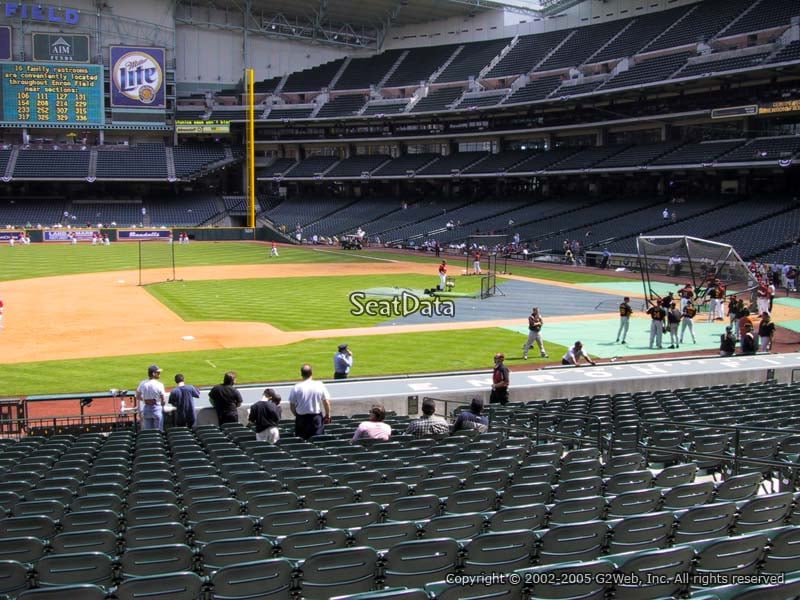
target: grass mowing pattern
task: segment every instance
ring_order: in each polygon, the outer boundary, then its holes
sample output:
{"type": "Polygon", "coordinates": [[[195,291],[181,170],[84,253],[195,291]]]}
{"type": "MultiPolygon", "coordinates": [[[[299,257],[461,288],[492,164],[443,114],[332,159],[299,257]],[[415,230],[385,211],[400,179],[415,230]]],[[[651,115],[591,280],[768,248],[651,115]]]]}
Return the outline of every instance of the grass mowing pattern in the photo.
{"type": "MultiPolygon", "coordinates": [[[[176,372],[184,373],[189,383],[200,386],[210,386],[220,382],[225,371],[236,370],[240,384],[260,382],[291,381],[298,379],[300,365],[308,361],[315,368],[315,378],[332,379],[333,356],[339,343],[348,342],[354,353],[353,376],[390,375],[482,369],[491,369],[495,351],[504,350],[508,356],[506,364],[538,364],[545,359],[521,360],[521,350],[525,337],[517,333],[498,328],[481,329],[366,336],[346,340],[326,339],[309,340],[278,347],[217,350],[39,362],[7,365],[0,365],[0,379],[3,383],[3,395],[12,396],[109,390],[113,388],[132,390],[146,377],[146,365],[157,364],[164,370],[163,380],[168,386],[176,372]]],[[[558,356],[566,351],[565,347],[548,342],[547,349],[551,356],[558,356]]],[[[511,374],[512,388],[516,376],[511,374]]]]}
{"type": "MultiPolygon", "coordinates": [[[[147,290],[186,321],[244,321],[269,323],[284,331],[300,331],[372,326],[387,320],[386,316],[352,315],[353,306],[349,300],[349,294],[354,291],[378,287],[406,287],[414,289],[424,289],[438,283],[434,277],[417,274],[391,275],[309,277],[171,282],[147,286],[147,290]]],[[[480,278],[461,277],[457,279],[456,288],[459,292],[480,292],[480,278]]],[[[449,317],[440,317],[445,322],[449,317]]]]}
{"type": "MultiPolygon", "coordinates": [[[[139,269],[139,245],[135,242],[120,242],[107,246],[92,246],[86,243],[75,245],[45,243],[11,247],[7,245],[0,245],[0,281],[7,281],[42,277],[139,269]]],[[[178,278],[182,267],[224,265],[366,262],[376,262],[356,252],[314,250],[306,248],[281,248],[279,257],[269,257],[270,245],[245,242],[198,242],[187,245],[174,245],[175,261],[178,278]]],[[[172,267],[172,247],[164,241],[142,243],[142,265],[143,269],[172,267]]]]}

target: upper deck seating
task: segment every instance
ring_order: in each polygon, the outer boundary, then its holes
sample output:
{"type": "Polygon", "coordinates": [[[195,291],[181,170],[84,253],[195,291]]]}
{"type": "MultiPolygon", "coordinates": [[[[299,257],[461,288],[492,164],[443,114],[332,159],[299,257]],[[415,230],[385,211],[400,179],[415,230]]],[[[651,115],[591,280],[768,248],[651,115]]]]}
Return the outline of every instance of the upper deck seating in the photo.
{"type": "Polygon", "coordinates": [[[369,89],[370,85],[377,86],[401,55],[404,50],[395,49],[386,51],[371,57],[361,58],[353,58],[349,63],[333,88],[337,90],[369,89]]]}
{"type": "Polygon", "coordinates": [[[436,83],[446,83],[466,81],[472,76],[477,77],[480,71],[490,63],[503,49],[511,40],[507,38],[496,40],[490,40],[465,44],[462,50],[437,78],[436,83]]]}
{"type": "Polygon", "coordinates": [[[558,30],[540,34],[521,36],[514,47],[492,68],[486,76],[487,79],[526,74],[533,70],[536,65],[541,62],[552,49],[558,46],[568,34],[570,30],[558,30]]]}
{"type": "Polygon", "coordinates": [[[459,45],[450,44],[450,45],[411,48],[408,53],[391,76],[387,80],[383,87],[418,86],[421,81],[429,79],[432,74],[446,62],[459,45]]]}
{"type": "Polygon", "coordinates": [[[794,0],[763,0],[728,29],[723,31],[720,37],[724,37],[736,35],[789,25],[792,17],[800,15],[800,5],[794,0]]]}
{"type": "Polygon", "coordinates": [[[290,74],[281,92],[289,93],[298,92],[309,92],[318,91],[329,86],[334,77],[341,67],[345,59],[340,58],[312,68],[290,74]]]}
{"type": "Polygon", "coordinates": [[[683,6],[636,17],[634,23],[599,52],[590,58],[588,62],[595,63],[632,56],[636,53],[678,19],[691,7],[683,6]]]}
{"type": "Polygon", "coordinates": [[[334,97],[324,104],[317,113],[316,118],[348,117],[354,115],[364,106],[366,99],[363,94],[348,94],[334,97]]]}
{"type": "Polygon", "coordinates": [[[646,46],[642,51],[647,52],[695,44],[700,40],[709,40],[722,30],[732,21],[753,5],[752,0],[712,0],[692,5],[693,9],[688,12],[685,17],[668,29],[659,37],[646,46]]]}

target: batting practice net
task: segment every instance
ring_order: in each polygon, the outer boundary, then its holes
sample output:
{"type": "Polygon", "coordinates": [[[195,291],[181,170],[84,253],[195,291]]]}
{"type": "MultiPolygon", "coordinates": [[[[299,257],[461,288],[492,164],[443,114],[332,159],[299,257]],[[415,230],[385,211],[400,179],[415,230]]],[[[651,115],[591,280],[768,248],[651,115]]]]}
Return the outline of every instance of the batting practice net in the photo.
{"type": "Polygon", "coordinates": [[[481,279],[481,299],[485,299],[497,294],[496,274],[497,270],[497,254],[493,253],[488,255],[486,274],[481,279]]]}
{"type": "Polygon", "coordinates": [[[707,299],[706,292],[716,279],[725,284],[728,293],[747,297],[755,292],[757,282],[747,266],[732,246],[718,242],[686,236],[639,236],[637,240],[638,259],[646,299],[650,302],[655,302],[661,297],[652,290],[651,277],[664,275],[679,278],[681,284],[689,282],[694,288],[698,303],[703,304],[707,299]]]}
{"type": "Polygon", "coordinates": [[[138,241],[138,261],[139,285],[144,285],[176,280],[175,244],[160,240],[138,241]]]}

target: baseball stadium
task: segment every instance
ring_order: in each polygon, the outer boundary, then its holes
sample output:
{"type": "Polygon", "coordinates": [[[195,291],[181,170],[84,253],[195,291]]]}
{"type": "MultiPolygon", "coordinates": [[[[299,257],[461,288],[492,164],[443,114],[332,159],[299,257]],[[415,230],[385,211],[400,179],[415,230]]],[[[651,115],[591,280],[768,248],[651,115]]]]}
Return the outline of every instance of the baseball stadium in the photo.
{"type": "Polygon", "coordinates": [[[0,599],[440,600],[793,599],[800,596],[800,301],[796,284],[800,259],[800,4],[793,0],[246,0],[70,0],[66,3],[0,2],[0,599]]]}

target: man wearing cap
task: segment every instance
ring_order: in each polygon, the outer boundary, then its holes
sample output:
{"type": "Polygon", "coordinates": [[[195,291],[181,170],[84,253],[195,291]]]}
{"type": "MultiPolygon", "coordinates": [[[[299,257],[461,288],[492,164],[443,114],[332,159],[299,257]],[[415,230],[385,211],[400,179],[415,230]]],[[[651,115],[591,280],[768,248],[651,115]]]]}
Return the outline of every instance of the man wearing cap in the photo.
{"type": "Polygon", "coordinates": [[[215,386],[209,391],[209,401],[217,413],[219,425],[227,423],[238,423],[238,409],[242,404],[242,397],[240,393],[234,386],[237,375],[234,371],[229,371],[224,374],[223,383],[215,386]]]}
{"type": "Polygon", "coordinates": [[[583,351],[583,346],[581,341],[576,341],[573,347],[569,349],[562,359],[562,365],[579,366],[580,359],[583,358],[592,365],[597,364],[583,351]]]}
{"type": "Polygon", "coordinates": [[[301,368],[301,375],[303,380],[294,386],[289,397],[290,410],[295,417],[295,434],[299,437],[306,440],[315,435],[320,435],[324,433],[324,424],[330,422],[330,396],[323,383],[312,378],[312,367],[308,364],[304,364],[301,368]]]}
{"type": "Polygon", "coordinates": [[[348,344],[340,344],[338,347],[338,351],[334,356],[334,379],[346,379],[353,364],[353,356],[348,344]]]}
{"type": "Polygon", "coordinates": [[[136,391],[136,397],[141,415],[142,419],[142,430],[152,429],[161,430],[163,427],[163,406],[166,404],[167,396],[164,385],[160,380],[162,369],[156,365],[151,365],[148,369],[148,379],[140,381],[136,391]]]}
{"type": "Polygon", "coordinates": [[[543,320],[539,312],[538,307],[534,307],[531,314],[528,318],[529,335],[523,348],[523,360],[527,360],[529,349],[536,343],[540,351],[540,358],[547,358],[548,356],[545,350],[541,334],[541,329],[543,325],[543,320]]]}
{"type": "Polygon", "coordinates": [[[625,296],[619,306],[620,322],[616,340],[615,341],[624,344],[626,343],[626,338],[629,328],[630,320],[633,310],[630,304],[630,297],[625,296]]]}
{"type": "Polygon", "coordinates": [[[438,268],[438,272],[440,281],[439,288],[440,291],[446,291],[447,267],[446,259],[442,261],[438,268]]]}
{"type": "Polygon", "coordinates": [[[469,429],[484,433],[488,430],[489,423],[488,418],[482,414],[484,406],[484,401],[480,398],[473,398],[470,405],[469,409],[463,410],[459,413],[453,426],[452,432],[469,429]]]}
{"type": "Polygon", "coordinates": [[[254,425],[257,440],[275,444],[280,440],[278,425],[282,416],[280,407],[281,397],[274,389],[268,388],[262,393],[262,398],[251,406],[248,419],[249,423],[254,425]]]}
{"type": "Polygon", "coordinates": [[[507,404],[509,399],[508,387],[510,382],[509,370],[504,364],[504,353],[497,353],[494,357],[494,367],[492,381],[492,385],[490,397],[490,403],[499,403],[503,405],[507,404]]]}

